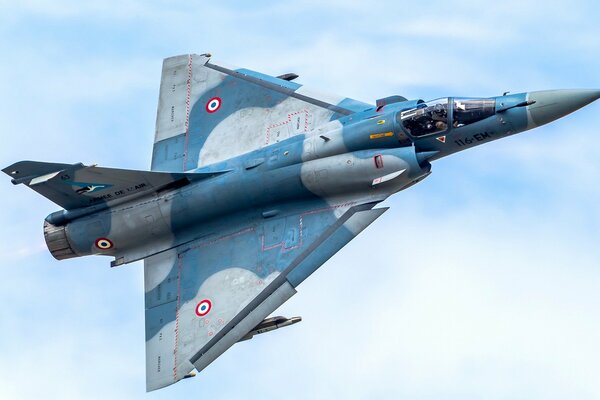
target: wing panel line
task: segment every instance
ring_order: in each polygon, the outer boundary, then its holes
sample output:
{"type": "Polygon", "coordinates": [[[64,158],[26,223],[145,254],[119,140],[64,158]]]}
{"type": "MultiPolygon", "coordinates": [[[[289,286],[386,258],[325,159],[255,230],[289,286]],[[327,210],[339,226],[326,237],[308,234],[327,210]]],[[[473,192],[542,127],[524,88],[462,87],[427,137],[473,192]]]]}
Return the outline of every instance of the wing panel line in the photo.
{"type": "Polygon", "coordinates": [[[256,78],[230,69],[207,62],[204,66],[226,74],[264,87],[314,105],[327,109],[340,114],[347,115],[353,114],[354,112],[345,108],[303,95],[295,92],[294,90],[256,78]]]}
{"type": "Polygon", "coordinates": [[[247,305],[222,329],[195,354],[190,358],[190,362],[194,364],[226,335],[232,329],[246,317],[250,312],[264,301],[278,288],[285,283],[288,274],[317,248],[321,243],[323,238],[327,238],[348,220],[353,215],[357,212],[371,209],[378,203],[374,202],[353,206],[346,211],[340,218],[327,229],[301,254],[285,269],[260,293],[247,305]]]}
{"type": "Polygon", "coordinates": [[[177,359],[179,344],[179,313],[181,305],[181,283],[182,261],[181,254],[177,254],[178,261],[177,262],[178,266],[177,281],[177,303],[175,311],[176,312],[175,319],[175,327],[174,334],[175,338],[174,343],[174,353],[173,377],[174,381],[177,381],[177,359]]]}
{"type": "Polygon", "coordinates": [[[187,85],[186,106],[185,129],[184,149],[183,170],[185,171],[187,170],[186,166],[188,155],[189,130],[190,103],[191,93],[192,76],[193,70],[192,68],[193,58],[191,54],[188,57],[188,66],[187,64],[188,72],[187,85]]]}

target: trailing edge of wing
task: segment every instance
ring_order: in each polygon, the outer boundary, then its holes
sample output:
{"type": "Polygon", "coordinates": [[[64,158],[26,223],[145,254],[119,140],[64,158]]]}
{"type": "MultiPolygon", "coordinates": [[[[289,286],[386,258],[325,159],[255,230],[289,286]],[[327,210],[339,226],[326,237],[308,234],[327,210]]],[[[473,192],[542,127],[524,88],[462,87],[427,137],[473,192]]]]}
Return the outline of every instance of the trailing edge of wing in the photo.
{"type": "Polygon", "coordinates": [[[262,293],[252,301],[218,334],[190,359],[198,371],[203,370],[220,355],[246,335],[253,327],[257,325],[293,295],[297,286],[369,225],[389,208],[369,209],[373,204],[354,207],[348,211],[332,226],[326,230],[292,262],[286,270],[262,293]]]}
{"type": "Polygon", "coordinates": [[[388,209],[372,209],[374,203],[359,205],[346,205],[333,208],[313,208],[307,205],[279,218],[257,218],[248,225],[238,223],[219,233],[145,259],[146,349],[147,390],[152,391],[172,384],[182,379],[195,368],[200,371],[243,337],[296,292],[296,286],[388,209]],[[205,303],[210,304],[206,316],[197,308],[205,303]]]}

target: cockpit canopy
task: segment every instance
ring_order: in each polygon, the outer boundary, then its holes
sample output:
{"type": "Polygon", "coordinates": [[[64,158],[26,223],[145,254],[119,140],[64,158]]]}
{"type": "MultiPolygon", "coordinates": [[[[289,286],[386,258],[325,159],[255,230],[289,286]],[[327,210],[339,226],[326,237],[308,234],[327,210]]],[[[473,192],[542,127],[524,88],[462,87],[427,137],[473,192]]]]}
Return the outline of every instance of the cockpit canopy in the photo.
{"type": "Polygon", "coordinates": [[[399,112],[399,121],[408,132],[413,136],[422,136],[447,130],[448,124],[448,98],[431,100],[426,103],[421,103],[415,108],[405,111],[399,112]]]}
{"type": "Polygon", "coordinates": [[[452,128],[458,128],[485,119],[495,114],[496,102],[494,98],[488,99],[458,98],[442,98],[423,103],[412,109],[404,111],[398,113],[397,118],[398,122],[414,137],[425,136],[431,134],[440,133],[447,130],[449,126],[450,110],[452,119],[452,128]],[[448,107],[452,103],[452,110],[448,107]]]}
{"type": "Polygon", "coordinates": [[[495,98],[480,99],[464,98],[453,98],[453,127],[459,127],[479,121],[494,115],[495,114],[496,102],[495,98]]]}

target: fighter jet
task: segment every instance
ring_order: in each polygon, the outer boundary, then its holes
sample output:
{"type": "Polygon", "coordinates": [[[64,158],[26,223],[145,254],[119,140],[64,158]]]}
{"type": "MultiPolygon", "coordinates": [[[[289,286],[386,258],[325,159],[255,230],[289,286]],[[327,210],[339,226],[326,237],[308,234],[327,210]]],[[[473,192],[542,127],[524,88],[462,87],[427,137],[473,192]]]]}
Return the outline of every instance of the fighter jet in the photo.
{"type": "Polygon", "coordinates": [[[600,90],[548,90],[481,98],[450,97],[427,101],[394,95],[377,100],[374,105],[347,98],[316,93],[295,82],[299,75],[289,73],[276,77],[213,63],[209,54],[168,57],[163,63],[151,171],[125,170],[73,164],[21,161],[3,169],[15,184],[24,184],[64,208],[45,217],[43,232],[50,253],[59,260],[90,255],[110,256],[114,267],[144,259],[146,365],[147,391],[163,388],[204,369],[236,342],[301,321],[299,317],[268,317],[297,291],[298,285],[387,210],[377,204],[431,175],[433,161],[457,152],[549,123],[600,98],[600,90]]]}

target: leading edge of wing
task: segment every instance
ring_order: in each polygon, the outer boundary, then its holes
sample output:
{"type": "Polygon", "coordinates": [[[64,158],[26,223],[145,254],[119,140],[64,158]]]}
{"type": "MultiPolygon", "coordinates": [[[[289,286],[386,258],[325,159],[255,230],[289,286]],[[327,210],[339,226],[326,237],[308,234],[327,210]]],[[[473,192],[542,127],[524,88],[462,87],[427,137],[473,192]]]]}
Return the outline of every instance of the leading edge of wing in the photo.
{"type": "Polygon", "coordinates": [[[146,290],[146,352],[147,390],[152,391],[172,384],[182,379],[194,369],[202,370],[267,317],[294,294],[298,285],[384,212],[387,208],[372,209],[375,204],[347,204],[323,208],[304,208],[282,218],[284,225],[292,221],[300,222],[300,230],[293,244],[287,234],[278,236],[276,243],[262,233],[273,231],[277,219],[263,219],[249,227],[237,226],[217,237],[207,238],[197,243],[183,245],[164,254],[151,257],[145,260],[146,290]],[[244,269],[244,263],[251,265],[256,262],[259,273],[244,269]],[[205,319],[199,306],[207,302],[209,313],[205,319]],[[274,255],[283,263],[274,270],[269,268],[274,261],[274,255]],[[236,254],[223,254],[231,245],[237,248],[236,254]],[[252,286],[257,278],[261,282],[257,287],[252,286]],[[226,304],[225,313],[219,308],[226,304]]]}
{"type": "Polygon", "coordinates": [[[252,312],[264,303],[268,303],[271,296],[279,290],[285,293],[290,289],[284,289],[288,283],[292,288],[296,287],[363,230],[385,212],[388,208],[373,209],[375,202],[351,207],[335,223],[330,226],[302,252],[294,259],[292,263],[243,309],[220,331],[190,359],[198,371],[202,370],[221,354],[238,341],[260,322],[290,297],[290,295],[278,304],[273,299],[270,303],[277,304],[274,308],[252,317],[252,312]],[[217,354],[210,350],[223,340],[224,342],[217,348],[221,351],[217,354]],[[252,321],[245,321],[248,317],[252,321]],[[342,227],[349,228],[344,231],[342,227]]]}
{"type": "Polygon", "coordinates": [[[335,105],[308,95],[300,93],[300,85],[294,84],[294,88],[289,87],[290,83],[287,81],[282,80],[281,85],[252,75],[260,75],[256,73],[249,74],[247,70],[234,70],[208,62],[204,66],[223,73],[261,86],[266,88],[306,102],[329,110],[344,115],[349,115],[355,112],[346,108],[335,105]]]}

